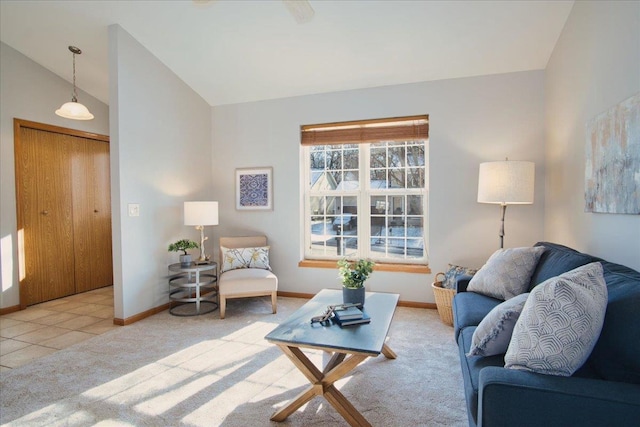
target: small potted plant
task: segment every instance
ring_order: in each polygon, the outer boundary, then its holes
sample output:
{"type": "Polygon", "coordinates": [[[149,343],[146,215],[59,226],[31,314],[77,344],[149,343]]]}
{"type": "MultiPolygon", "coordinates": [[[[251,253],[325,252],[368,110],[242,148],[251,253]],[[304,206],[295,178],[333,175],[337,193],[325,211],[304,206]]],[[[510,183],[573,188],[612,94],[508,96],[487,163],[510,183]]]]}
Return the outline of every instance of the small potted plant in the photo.
{"type": "Polygon", "coordinates": [[[366,259],[360,259],[356,261],[350,261],[343,259],[337,262],[339,275],[342,281],[343,287],[343,301],[345,304],[354,303],[364,307],[365,295],[365,290],[364,283],[373,272],[374,262],[366,259]]]}
{"type": "Polygon", "coordinates": [[[181,239],[169,245],[168,251],[175,252],[181,251],[184,253],[180,257],[180,262],[182,267],[189,267],[192,261],[191,255],[187,253],[187,249],[196,249],[199,247],[198,243],[188,239],[181,239]]]}

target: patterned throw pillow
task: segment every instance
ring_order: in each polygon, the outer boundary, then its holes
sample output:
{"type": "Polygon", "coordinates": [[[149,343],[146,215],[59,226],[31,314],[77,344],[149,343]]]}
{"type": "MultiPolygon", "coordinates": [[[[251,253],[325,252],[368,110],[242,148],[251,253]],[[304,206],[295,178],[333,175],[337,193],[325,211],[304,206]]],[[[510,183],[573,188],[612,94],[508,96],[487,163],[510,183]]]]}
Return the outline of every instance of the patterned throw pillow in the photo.
{"type": "Polygon", "coordinates": [[[451,264],[448,264],[448,268],[444,275],[444,279],[442,282],[442,287],[446,289],[456,289],[456,282],[459,277],[465,275],[472,276],[479,270],[466,267],[459,266],[451,264]]]}
{"type": "Polygon", "coordinates": [[[485,264],[473,277],[470,281],[467,290],[482,294],[499,299],[506,300],[526,292],[532,275],[545,248],[541,246],[529,247],[503,249],[499,249],[491,256],[485,264]]]}
{"type": "Polygon", "coordinates": [[[253,268],[271,270],[269,263],[269,246],[246,248],[227,248],[221,246],[222,256],[222,261],[221,272],[223,272],[235,269],[249,268],[253,268]]]}
{"type": "Polygon", "coordinates": [[[545,281],[532,290],[514,330],[505,358],[505,368],[525,370],[549,375],[570,376],[583,365],[589,356],[599,337],[604,320],[608,295],[602,267],[598,261],[586,265],[545,281]]]}
{"type": "Polygon", "coordinates": [[[488,356],[502,354],[506,352],[510,342],[515,325],[522,311],[529,294],[525,293],[519,295],[504,302],[495,307],[485,316],[476,329],[472,337],[472,344],[469,352],[466,356],[488,356]]]}

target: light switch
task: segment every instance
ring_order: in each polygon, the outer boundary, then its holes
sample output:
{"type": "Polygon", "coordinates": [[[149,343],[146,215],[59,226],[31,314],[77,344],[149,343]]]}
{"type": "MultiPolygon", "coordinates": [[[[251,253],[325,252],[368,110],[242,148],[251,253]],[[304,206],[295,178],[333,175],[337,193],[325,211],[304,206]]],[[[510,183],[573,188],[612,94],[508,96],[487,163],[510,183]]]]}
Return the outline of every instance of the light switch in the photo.
{"type": "Polygon", "coordinates": [[[128,204],[128,213],[129,217],[139,217],[140,215],[140,205],[136,203],[132,203],[128,204]]]}

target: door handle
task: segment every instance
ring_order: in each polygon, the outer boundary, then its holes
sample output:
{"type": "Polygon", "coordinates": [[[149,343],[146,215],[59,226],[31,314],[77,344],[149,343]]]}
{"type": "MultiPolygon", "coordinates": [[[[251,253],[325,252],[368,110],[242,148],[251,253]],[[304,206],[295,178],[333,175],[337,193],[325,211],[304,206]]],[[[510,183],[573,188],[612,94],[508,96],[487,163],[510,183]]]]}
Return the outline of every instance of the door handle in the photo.
{"type": "Polygon", "coordinates": [[[41,212],[43,216],[44,214],[45,216],[48,215],[49,212],[47,210],[44,210],[41,212]]]}
{"type": "Polygon", "coordinates": [[[94,209],[94,213],[98,213],[99,211],[96,209],[94,209]]]}

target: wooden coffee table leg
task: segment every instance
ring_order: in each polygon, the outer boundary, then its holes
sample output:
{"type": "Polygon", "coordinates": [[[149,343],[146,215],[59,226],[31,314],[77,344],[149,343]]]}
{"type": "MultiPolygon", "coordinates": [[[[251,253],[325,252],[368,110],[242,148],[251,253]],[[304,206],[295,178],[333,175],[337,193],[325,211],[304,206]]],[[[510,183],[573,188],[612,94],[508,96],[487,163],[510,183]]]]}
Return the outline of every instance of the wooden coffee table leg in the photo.
{"type": "Polygon", "coordinates": [[[384,344],[383,345],[382,352],[385,357],[389,359],[396,359],[397,357],[396,353],[389,347],[388,347],[386,343],[384,344]]]}
{"type": "Polygon", "coordinates": [[[368,422],[356,409],[340,391],[336,389],[333,383],[342,378],[360,363],[369,356],[359,354],[350,354],[347,358],[345,354],[334,354],[326,368],[324,373],[317,368],[299,348],[279,345],[282,350],[311,383],[310,387],[301,393],[291,403],[272,414],[271,421],[283,421],[290,415],[315,396],[323,396],[343,417],[351,426],[366,427],[371,426],[368,422]]]}

